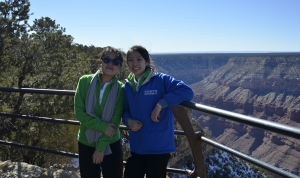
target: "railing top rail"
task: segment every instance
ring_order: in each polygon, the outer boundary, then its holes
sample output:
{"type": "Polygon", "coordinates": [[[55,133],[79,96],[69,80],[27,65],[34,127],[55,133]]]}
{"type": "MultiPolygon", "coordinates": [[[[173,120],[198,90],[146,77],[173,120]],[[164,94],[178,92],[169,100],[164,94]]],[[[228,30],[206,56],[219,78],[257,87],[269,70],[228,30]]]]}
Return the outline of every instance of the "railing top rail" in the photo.
{"type": "Polygon", "coordinates": [[[300,139],[300,128],[295,127],[281,124],[274,122],[257,118],[240,114],[220,109],[200,104],[193,102],[184,102],[179,105],[186,107],[199,111],[210,114],[216,116],[224,118],[237,122],[252,126],[266,130],[284,135],[292,137],[296,139],[300,139]]]}
{"type": "Polygon", "coordinates": [[[66,95],[71,95],[69,96],[75,95],[75,91],[73,90],[65,90],[49,89],[45,89],[29,88],[20,88],[10,87],[12,88],[4,87],[0,87],[0,91],[12,92],[29,93],[45,94],[49,94],[66,95]]]}

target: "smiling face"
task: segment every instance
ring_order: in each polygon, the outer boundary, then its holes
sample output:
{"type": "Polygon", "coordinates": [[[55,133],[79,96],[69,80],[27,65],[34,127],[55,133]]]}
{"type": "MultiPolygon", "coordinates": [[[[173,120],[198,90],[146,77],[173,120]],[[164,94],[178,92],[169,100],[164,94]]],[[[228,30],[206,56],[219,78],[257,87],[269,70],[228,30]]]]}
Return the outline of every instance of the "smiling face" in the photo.
{"type": "MultiPolygon", "coordinates": [[[[102,61],[101,60],[101,64],[103,75],[112,76],[113,76],[119,72],[121,68],[121,65],[116,66],[110,61],[109,63],[105,63],[102,61]]],[[[102,56],[106,56],[110,58],[111,59],[115,59],[117,58],[117,54],[113,52],[108,52],[102,56]]]]}
{"type": "Polygon", "coordinates": [[[136,79],[139,79],[144,73],[146,69],[146,68],[149,64],[142,56],[140,53],[135,50],[131,51],[130,51],[127,56],[127,63],[130,71],[134,74],[136,79]]]}

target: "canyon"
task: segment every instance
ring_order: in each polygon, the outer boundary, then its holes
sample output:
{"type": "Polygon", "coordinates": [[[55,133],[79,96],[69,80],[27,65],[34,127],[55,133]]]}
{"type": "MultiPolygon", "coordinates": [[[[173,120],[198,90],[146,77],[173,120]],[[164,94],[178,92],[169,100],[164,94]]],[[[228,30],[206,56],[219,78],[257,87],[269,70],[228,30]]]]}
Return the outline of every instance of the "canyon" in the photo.
{"type": "MultiPolygon", "coordinates": [[[[171,75],[176,79],[182,80],[191,86],[195,94],[193,101],[199,103],[217,108],[242,114],[298,128],[300,127],[300,53],[227,53],[225,54],[218,53],[214,54],[187,54],[151,55],[158,71],[171,75]]],[[[297,175],[300,175],[300,140],[292,138],[235,122],[196,111],[193,111],[193,117],[201,126],[206,133],[214,137],[216,141],[256,158],[297,175]]]]}

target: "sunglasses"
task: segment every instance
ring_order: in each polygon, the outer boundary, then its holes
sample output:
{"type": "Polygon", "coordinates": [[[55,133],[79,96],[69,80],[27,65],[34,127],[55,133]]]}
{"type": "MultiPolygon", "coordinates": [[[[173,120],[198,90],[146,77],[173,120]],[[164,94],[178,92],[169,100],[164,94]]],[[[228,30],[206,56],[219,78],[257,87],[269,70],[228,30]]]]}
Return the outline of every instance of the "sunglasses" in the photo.
{"type": "Polygon", "coordinates": [[[118,59],[111,59],[111,58],[107,56],[104,56],[100,59],[106,64],[107,64],[111,62],[114,66],[117,66],[122,65],[122,60],[118,59]]]}

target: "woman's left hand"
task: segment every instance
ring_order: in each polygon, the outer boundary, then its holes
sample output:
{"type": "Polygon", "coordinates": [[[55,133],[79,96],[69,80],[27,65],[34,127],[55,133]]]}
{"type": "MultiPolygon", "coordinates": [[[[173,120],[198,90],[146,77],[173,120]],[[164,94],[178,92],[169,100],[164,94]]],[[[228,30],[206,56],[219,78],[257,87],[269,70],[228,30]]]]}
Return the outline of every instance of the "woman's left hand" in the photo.
{"type": "Polygon", "coordinates": [[[109,123],[105,131],[105,133],[108,137],[112,138],[114,135],[116,131],[115,130],[115,125],[113,123],[109,123]]]}
{"type": "Polygon", "coordinates": [[[162,108],[160,105],[156,105],[153,111],[152,110],[151,118],[153,122],[159,122],[158,118],[160,117],[160,112],[162,108]]]}

